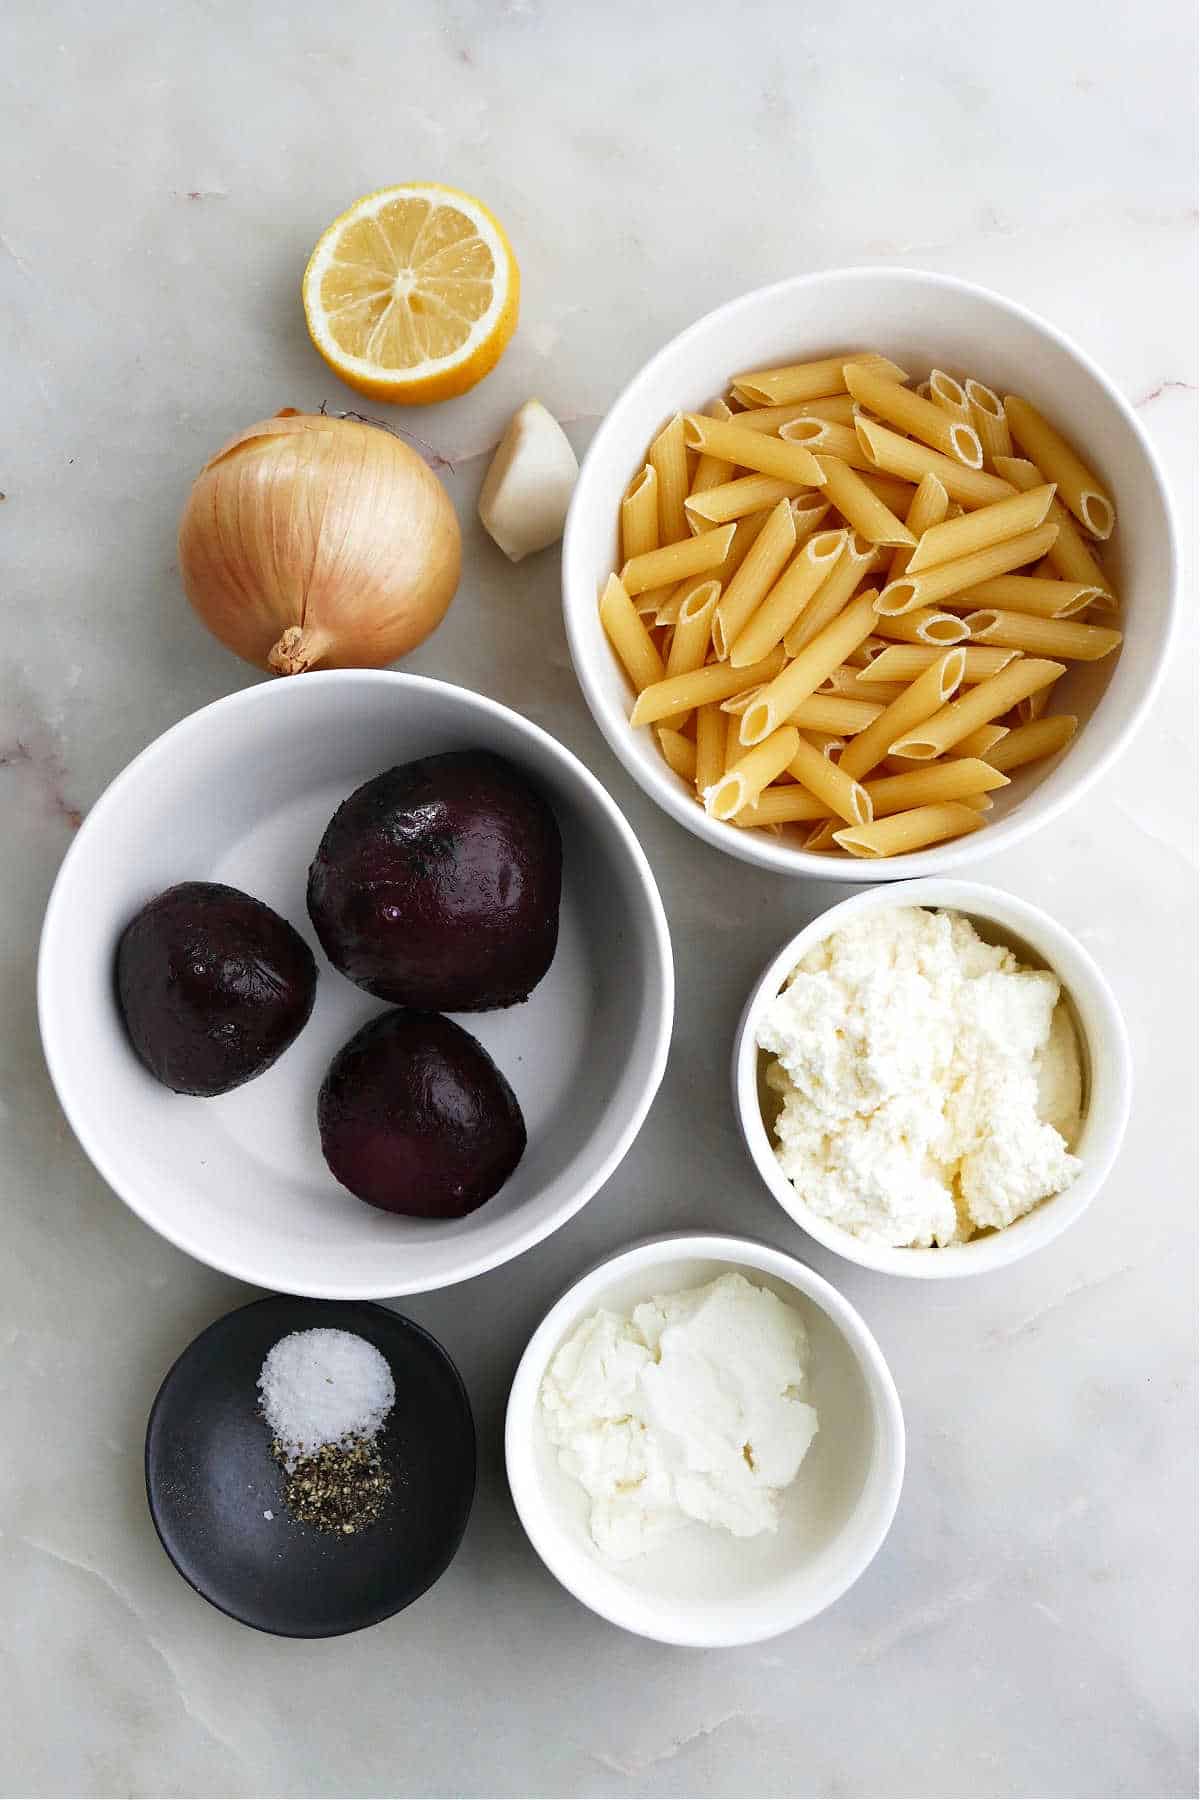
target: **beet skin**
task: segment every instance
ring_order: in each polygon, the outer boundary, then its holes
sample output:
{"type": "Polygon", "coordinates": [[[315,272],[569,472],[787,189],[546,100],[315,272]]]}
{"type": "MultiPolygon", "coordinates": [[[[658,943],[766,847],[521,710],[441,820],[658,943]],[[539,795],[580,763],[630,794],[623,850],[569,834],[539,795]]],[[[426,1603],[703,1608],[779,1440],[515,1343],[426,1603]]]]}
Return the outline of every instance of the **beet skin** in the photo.
{"type": "Polygon", "coordinates": [[[454,1022],[435,1013],[395,1010],[377,1017],[360,1030],[334,1058],[319,1094],[318,1119],[323,1152],[333,1175],[358,1198],[384,1210],[422,1218],[456,1219],[476,1210],[497,1192],[518,1164],[526,1146],[526,1131],[520,1107],[510,1086],[478,1041],[454,1022]]]}
{"type": "Polygon", "coordinates": [[[326,830],[309,873],[307,908],[322,945],[334,966],[368,992],[393,1004],[435,1011],[460,1012],[500,1008],[525,1000],[549,968],[557,945],[562,853],[558,825],[546,800],[515,765],[490,751],[460,751],[424,758],[386,771],[361,787],[340,807],[326,830]]]}
{"type": "Polygon", "coordinates": [[[117,997],[135,1053],[158,1080],[177,1093],[210,1096],[227,1092],[265,1071],[290,1045],[309,1018],[314,1003],[317,973],[312,952],[292,926],[264,903],[232,887],[203,881],[175,885],[147,903],[124,930],[116,954],[117,997]]]}

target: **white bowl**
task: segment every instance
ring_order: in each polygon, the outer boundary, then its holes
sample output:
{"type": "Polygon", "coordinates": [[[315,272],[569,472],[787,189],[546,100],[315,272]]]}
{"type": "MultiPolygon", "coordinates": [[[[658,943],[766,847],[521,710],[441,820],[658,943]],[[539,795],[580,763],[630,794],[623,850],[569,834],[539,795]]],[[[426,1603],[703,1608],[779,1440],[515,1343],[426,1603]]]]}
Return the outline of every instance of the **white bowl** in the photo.
{"type": "Polygon", "coordinates": [[[435,1289],[496,1266],[541,1240],[581,1208],[621,1163],[645,1117],[665,1068],[673,1011],[673,969],[664,910],[644,855],[618,808],[586,768],[545,732],[492,701],[435,680],[383,671],[338,671],[264,683],[212,704],[165,733],[120,774],[90,813],[60,871],[46,912],[39,961],[39,1014],[46,1059],[64,1111],[96,1168],[136,1213],[180,1248],[215,1268],[261,1286],[332,1300],[382,1297],[435,1289]],[[323,1161],[315,1120],[317,1091],[334,1052],[382,1005],[333,970],[318,946],[304,906],[307,868],[336,805],[375,773],[415,756],[471,746],[501,752],[529,771],[553,804],[564,839],[564,875],[558,950],[550,972],[524,1005],[461,1017],[513,1084],[525,1114],[530,1143],[517,1170],[497,1196],[466,1219],[443,1222],[401,1218],[365,1205],[338,1185],[323,1161]],[[112,993],[114,952],[121,929],[144,902],[164,887],[190,878],[227,882],[261,898],[288,918],[313,946],[320,967],[315,1011],[295,1043],[266,1074],[217,1100],[175,1096],[151,1077],[129,1047],[112,993]]]}
{"type": "Polygon", "coordinates": [[[1131,1054],[1124,1022],[1111,987],[1091,957],[1073,936],[1042,910],[1000,889],[985,884],[929,877],[896,888],[878,887],[836,904],[784,945],[767,966],[747,1000],[737,1031],[733,1057],[734,1104],[743,1138],[762,1179],[785,1211],[812,1237],[849,1260],[878,1271],[919,1278],[944,1278],[971,1275],[1015,1262],[1053,1240],[1083,1214],[1102,1187],[1117,1157],[1128,1121],[1132,1088],[1131,1054]],[[1002,1230],[960,1244],[936,1248],[900,1248],[869,1243],[811,1211],[781,1169],[763,1116],[756,1031],[761,1015],[802,956],[825,937],[867,914],[910,905],[965,913],[985,940],[1010,946],[1025,963],[1048,968],[1058,976],[1074,1020],[1083,1055],[1084,1117],[1076,1150],[1084,1169],[1071,1186],[1002,1230]]]}
{"type": "Polygon", "coordinates": [[[1177,555],[1168,491],[1154,452],[1131,408],[1093,361],[1053,327],[1011,300],[942,274],[868,268],[832,271],[789,280],[750,293],[707,315],[675,338],[637,374],[610,409],[585,458],[568,517],[563,550],[564,614],[574,665],[590,709],[618,759],[649,795],[686,828],[721,850],[766,868],[838,881],[862,882],[866,869],[861,859],[809,853],[765,832],[738,829],[707,817],[686,783],[665,765],[650,732],[629,727],[632,693],[598,622],[597,593],[617,562],[617,521],[620,498],[660,426],[674,411],[700,409],[740,371],[861,346],[879,349],[915,372],[939,366],[1004,390],[1022,392],[1072,429],[1082,450],[1114,493],[1119,515],[1114,566],[1123,596],[1126,640],[1115,659],[1074,665],[1055,692],[1055,710],[1076,712],[1082,721],[1074,742],[1057,758],[1016,772],[979,833],[922,852],[870,863],[872,881],[946,872],[1013,844],[1063,811],[1109,768],[1145,715],[1165,664],[1175,606],[1177,555]]]}
{"type": "Polygon", "coordinates": [[[640,1242],[590,1271],[559,1300],[534,1333],[517,1369],[507,1411],[505,1441],[507,1473],[516,1509],[533,1546],[552,1573],[581,1602],[616,1625],[661,1642],[687,1646],[729,1646],[761,1641],[804,1623],[833,1603],[866,1569],[887,1536],[898,1502],[904,1472],[905,1436],[899,1397],[881,1350],[859,1314],[830,1283],[790,1256],[752,1240],[720,1235],[680,1234],[640,1242]],[[561,1469],[542,1422],[539,1400],[542,1377],[560,1345],[586,1315],[604,1306],[624,1313],[653,1296],[705,1284],[733,1268],[801,1310],[810,1336],[809,1398],[819,1411],[819,1431],[785,1499],[778,1531],[746,1540],[697,1523],[684,1526],[655,1551],[626,1563],[609,1562],[596,1548],[587,1529],[588,1499],[580,1485],[561,1469]]]}

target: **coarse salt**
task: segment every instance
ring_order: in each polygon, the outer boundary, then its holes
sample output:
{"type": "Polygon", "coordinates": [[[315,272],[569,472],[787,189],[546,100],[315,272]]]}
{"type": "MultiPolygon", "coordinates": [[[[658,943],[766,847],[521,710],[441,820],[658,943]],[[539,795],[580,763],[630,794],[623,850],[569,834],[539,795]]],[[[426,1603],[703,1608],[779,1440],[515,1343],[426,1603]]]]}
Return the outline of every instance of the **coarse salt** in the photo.
{"type": "Polygon", "coordinates": [[[286,1469],[291,1473],[299,1460],[328,1445],[343,1446],[356,1439],[373,1439],[395,1404],[395,1387],[390,1367],[380,1352],[362,1337],[340,1330],[319,1328],[290,1334],[275,1343],[263,1363],[258,1382],[263,1414],[274,1439],[278,1442],[286,1469]]]}

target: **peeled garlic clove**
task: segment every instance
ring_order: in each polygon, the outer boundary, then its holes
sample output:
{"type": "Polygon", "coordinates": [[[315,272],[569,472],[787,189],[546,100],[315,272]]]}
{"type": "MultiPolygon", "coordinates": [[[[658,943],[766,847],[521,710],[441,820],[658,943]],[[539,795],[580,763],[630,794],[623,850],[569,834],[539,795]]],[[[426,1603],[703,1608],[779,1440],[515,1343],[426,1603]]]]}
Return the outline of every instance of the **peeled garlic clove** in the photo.
{"type": "Polygon", "coordinates": [[[559,424],[539,400],[530,399],[514,415],[494,455],[480,493],[478,511],[482,524],[513,563],[560,540],[566,515],[578,473],[578,462],[570,443],[559,424]]]}

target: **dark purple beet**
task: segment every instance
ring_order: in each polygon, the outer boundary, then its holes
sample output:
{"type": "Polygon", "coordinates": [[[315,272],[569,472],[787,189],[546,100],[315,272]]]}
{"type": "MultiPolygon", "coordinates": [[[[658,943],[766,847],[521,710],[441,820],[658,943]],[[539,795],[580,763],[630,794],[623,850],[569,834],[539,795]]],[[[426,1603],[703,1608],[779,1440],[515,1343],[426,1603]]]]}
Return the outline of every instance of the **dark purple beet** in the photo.
{"type": "Polygon", "coordinates": [[[175,885],[146,904],[123,931],[117,950],[116,976],[119,1005],[135,1052],[159,1081],[177,1093],[211,1096],[227,1092],[265,1071],[290,1045],[309,1018],[314,1003],[317,973],[313,953],[292,926],[262,902],[232,887],[203,881],[175,885]]]}
{"type": "Polygon", "coordinates": [[[450,1012],[495,1009],[525,1000],[549,968],[556,949],[561,881],[561,841],[556,819],[544,798],[515,765],[488,751],[461,751],[425,758],[391,769],[363,785],[337,810],[325,833],[308,876],[308,910],[323,947],[335,967],[369,993],[399,1006],[450,1012]]]}
{"type": "Polygon", "coordinates": [[[424,1218],[459,1218],[475,1210],[495,1194],[516,1168],[527,1144],[524,1121],[515,1094],[480,1043],[460,1026],[436,1013],[393,1010],[369,1022],[336,1054],[320,1091],[317,1113],[323,1151],[333,1175],[357,1197],[384,1210],[424,1218]]]}

